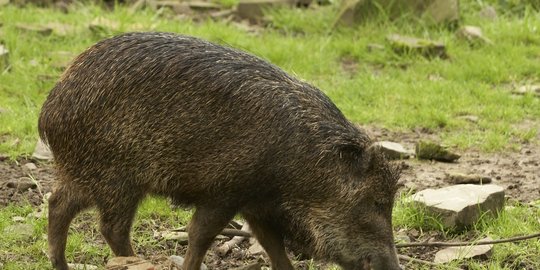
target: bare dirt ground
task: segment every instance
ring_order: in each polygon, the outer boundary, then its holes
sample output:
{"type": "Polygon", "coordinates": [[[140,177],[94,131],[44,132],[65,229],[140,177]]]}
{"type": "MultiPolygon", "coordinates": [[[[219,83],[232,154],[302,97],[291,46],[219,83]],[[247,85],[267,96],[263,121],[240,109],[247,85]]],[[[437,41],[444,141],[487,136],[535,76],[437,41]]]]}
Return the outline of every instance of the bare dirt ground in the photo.
{"type": "MultiPolygon", "coordinates": [[[[473,151],[459,152],[462,156],[456,163],[446,163],[427,161],[421,161],[414,159],[400,161],[404,169],[400,182],[400,186],[402,191],[441,187],[451,185],[444,179],[447,172],[471,173],[492,177],[493,183],[505,187],[509,199],[524,202],[528,202],[540,199],[540,146],[533,144],[524,144],[519,152],[507,152],[490,154],[473,151]]],[[[0,207],[10,204],[18,204],[28,202],[37,207],[43,200],[43,195],[52,190],[54,175],[52,164],[29,159],[20,159],[15,162],[0,157],[0,207]],[[37,187],[21,190],[13,186],[21,179],[35,182],[37,187]],[[28,163],[36,164],[38,168],[33,168],[28,163]]],[[[213,252],[209,252],[205,260],[210,269],[230,269],[250,263],[259,262],[268,267],[268,259],[264,256],[251,256],[247,250],[250,244],[245,241],[241,246],[224,256],[220,256],[213,252]]],[[[172,254],[184,255],[186,245],[179,245],[173,241],[167,241],[158,247],[137,247],[139,255],[166,269],[174,269],[167,260],[168,256],[172,254]]],[[[434,134],[427,134],[421,131],[404,133],[394,132],[379,128],[369,128],[368,132],[378,140],[387,140],[402,143],[406,148],[413,149],[415,142],[422,138],[436,137],[434,134]]],[[[422,259],[431,260],[438,249],[421,247],[401,251],[410,256],[422,259]]],[[[406,234],[414,241],[422,241],[432,238],[436,240],[444,240],[435,232],[431,235],[422,235],[419,240],[413,231],[406,234]]],[[[298,260],[295,265],[299,269],[308,269],[309,261],[298,260]]],[[[219,245],[223,240],[215,242],[215,246],[219,245]]],[[[100,245],[104,245],[103,241],[98,241],[100,245]]]]}

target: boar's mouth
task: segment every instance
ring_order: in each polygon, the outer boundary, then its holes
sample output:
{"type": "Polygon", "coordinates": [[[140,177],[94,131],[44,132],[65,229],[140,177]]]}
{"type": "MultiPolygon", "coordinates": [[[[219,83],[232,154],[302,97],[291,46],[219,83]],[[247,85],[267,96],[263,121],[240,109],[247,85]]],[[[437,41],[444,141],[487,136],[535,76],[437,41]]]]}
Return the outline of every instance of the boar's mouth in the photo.
{"type": "Polygon", "coordinates": [[[404,269],[399,265],[399,263],[396,258],[388,258],[384,256],[375,256],[371,257],[370,255],[370,257],[363,259],[360,264],[358,268],[354,268],[360,270],[400,270],[404,269]]]}

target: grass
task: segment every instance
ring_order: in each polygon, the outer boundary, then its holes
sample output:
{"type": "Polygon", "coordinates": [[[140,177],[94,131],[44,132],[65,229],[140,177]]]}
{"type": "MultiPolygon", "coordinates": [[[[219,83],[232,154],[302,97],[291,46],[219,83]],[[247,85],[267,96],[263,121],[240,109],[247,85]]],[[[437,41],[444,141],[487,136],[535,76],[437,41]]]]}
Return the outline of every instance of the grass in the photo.
{"type": "MultiPolygon", "coordinates": [[[[464,24],[481,25],[484,33],[495,45],[472,46],[455,37],[454,31],[404,19],[394,21],[376,20],[348,29],[331,29],[336,8],[296,9],[278,9],[269,12],[270,22],[266,28],[247,28],[234,23],[208,20],[174,19],[169,11],[145,9],[132,12],[127,8],[119,6],[113,11],[106,11],[97,6],[78,4],[67,13],[35,7],[2,6],[0,10],[0,41],[9,51],[10,70],[0,70],[0,153],[14,158],[31,154],[37,137],[36,123],[41,105],[62,71],[56,67],[66,53],[75,55],[102,38],[126,31],[167,31],[192,35],[245,50],[264,58],[296,76],[317,86],[328,94],[349,119],[360,124],[380,126],[395,130],[424,129],[436,133],[444,144],[464,149],[479,149],[483,151],[512,151],[520,148],[523,143],[538,144],[540,99],[531,95],[515,96],[510,93],[513,88],[523,84],[540,82],[540,14],[524,1],[460,1],[464,24]],[[370,51],[368,44],[386,44],[385,37],[392,32],[444,41],[451,59],[426,59],[417,55],[398,55],[388,48],[370,51]],[[67,33],[47,36],[19,30],[17,24],[45,25],[49,23],[66,24],[67,33]],[[504,6],[498,20],[492,21],[483,19],[476,14],[481,6],[500,3],[504,6]],[[87,26],[98,17],[117,23],[116,29],[102,29],[93,33],[87,26]],[[458,116],[475,115],[479,117],[478,123],[471,123],[458,116]]],[[[15,223],[13,217],[22,216],[33,229],[30,236],[20,238],[4,233],[0,234],[0,261],[5,269],[49,269],[49,263],[46,257],[46,219],[29,216],[34,210],[28,205],[11,205],[0,210],[0,233],[15,223]]],[[[166,200],[150,198],[142,205],[134,226],[134,240],[139,250],[170,252],[171,248],[153,236],[154,232],[173,228],[186,223],[191,212],[171,211],[166,200]]],[[[540,207],[516,204],[495,219],[484,218],[471,230],[477,239],[487,236],[498,238],[540,231],[540,207]]],[[[69,261],[80,261],[100,265],[111,255],[96,227],[92,211],[79,217],[72,226],[67,251],[69,261]]],[[[540,269],[540,241],[527,241],[496,246],[491,262],[467,262],[469,269],[520,269],[519,262],[526,262],[540,269]]],[[[442,229],[436,219],[428,216],[420,209],[411,208],[404,196],[394,209],[395,228],[416,229],[422,234],[439,230],[447,239],[461,239],[462,234],[442,229]]],[[[229,6],[235,5],[235,0],[216,1],[229,6]]],[[[411,269],[422,269],[417,265],[411,269]]]]}

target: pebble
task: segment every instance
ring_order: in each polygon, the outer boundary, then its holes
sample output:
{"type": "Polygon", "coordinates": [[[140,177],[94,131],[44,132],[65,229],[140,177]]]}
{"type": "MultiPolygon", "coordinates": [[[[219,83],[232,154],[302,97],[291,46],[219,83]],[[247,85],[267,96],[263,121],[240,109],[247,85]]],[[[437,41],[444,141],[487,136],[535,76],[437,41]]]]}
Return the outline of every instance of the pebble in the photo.
{"type": "Polygon", "coordinates": [[[17,191],[22,192],[26,191],[29,189],[33,189],[37,188],[37,184],[31,179],[28,177],[21,177],[20,179],[8,181],[7,186],[9,188],[15,188],[17,191]]]}
{"type": "MultiPolygon", "coordinates": [[[[182,269],[183,261],[184,263],[184,258],[180,256],[174,255],[173,255],[169,257],[169,259],[174,266],[180,269],[182,269]]],[[[206,270],[208,269],[206,265],[203,263],[201,266],[200,270],[206,270]]]]}

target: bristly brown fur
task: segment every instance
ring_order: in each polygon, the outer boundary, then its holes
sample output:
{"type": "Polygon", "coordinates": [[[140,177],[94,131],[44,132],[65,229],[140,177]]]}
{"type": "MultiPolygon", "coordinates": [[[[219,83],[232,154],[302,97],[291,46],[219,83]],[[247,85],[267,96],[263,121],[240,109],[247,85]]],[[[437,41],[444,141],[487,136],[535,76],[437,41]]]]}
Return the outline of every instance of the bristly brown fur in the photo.
{"type": "Polygon", "coordinates": [[[131,33],[101,41],[77,57],[52,90],[43,106],[39,121],[40,136],[48,142],[56,160],[59,176],[58,186],[51,197],[49,211],[49,253],[55,269],[67,269],[64,251],[69,224],[79,211],[95,205],[100,213],[100,229],[116,256],[129,256],[134,254],[129,238],[131,224],[139,202],[148,194],[167,196],[176,203],[194,206],[196,211],[189,227],[189,244],[184,269],[198,269],[212,240],[235,214],[242,213],[269,256],[275,269],[293,269],[284,249],[285,242],[292,248],[341,265],[346,269],[358,269],[369,260],[373,269],[398,269],[392,235],[391,212],[395,190],[396,174],[365,133],[353,126],[327,96],[316,88],[290,76],[278,68],[258,58],[237,50],[216,45],[196,38],[165,33],[131,33]]]}

